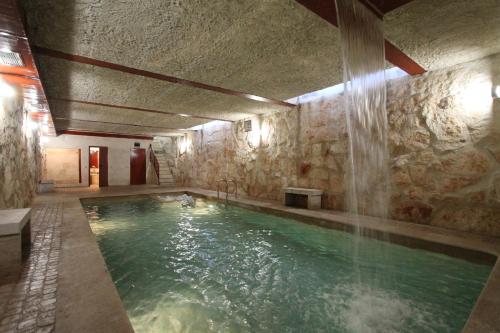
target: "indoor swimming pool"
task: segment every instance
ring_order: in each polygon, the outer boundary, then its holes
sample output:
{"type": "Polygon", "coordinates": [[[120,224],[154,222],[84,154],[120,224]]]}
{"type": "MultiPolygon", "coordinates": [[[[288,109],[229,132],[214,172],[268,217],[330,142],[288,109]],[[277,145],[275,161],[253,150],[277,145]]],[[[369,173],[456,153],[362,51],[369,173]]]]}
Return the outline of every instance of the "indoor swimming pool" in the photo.
{"type": "Polygon", "coordinates": [[[153,332],[460,332],[464,325],[491,271],[491,266],[477,264],[440,254],[366,238],[355,243],[353,234],[307,224],[291,219],[197,198],[195,207],[184,207],[178,202],[161,203],[146,196],[102,199],[83,199],[82,203],[107,265],[136,333],[153,332]]]}

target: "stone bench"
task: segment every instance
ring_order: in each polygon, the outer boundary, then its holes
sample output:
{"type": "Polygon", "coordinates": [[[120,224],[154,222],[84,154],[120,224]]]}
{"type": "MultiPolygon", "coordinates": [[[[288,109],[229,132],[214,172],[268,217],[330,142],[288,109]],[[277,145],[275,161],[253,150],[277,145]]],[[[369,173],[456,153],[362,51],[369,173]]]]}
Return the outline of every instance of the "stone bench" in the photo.
{"type": "Polygon", "coordinates": [[[283,195],[283,205],[288,206],[297,207],[311,209],[321,209],[321,197],[323,193],[323,190],[303,188],[286,187],[282,189],[283,195]]]}
{"type": "Polygon", "coordinates": [[[22,260],[26,258],[29,254],[31,243],[31,231],[30,227],[31,213],[31,208],[24,209],[14,209],[0,210],[0,284],[7,283],[17,280],[22,267],[22,260]]]}
{"type": "Polygon", "coordinates": [[[43,193],[52,192],[54,189],[54,181],[52,180],[46,180],[44,181],[40,181],[38,185],[38,193],[43,193]]]}

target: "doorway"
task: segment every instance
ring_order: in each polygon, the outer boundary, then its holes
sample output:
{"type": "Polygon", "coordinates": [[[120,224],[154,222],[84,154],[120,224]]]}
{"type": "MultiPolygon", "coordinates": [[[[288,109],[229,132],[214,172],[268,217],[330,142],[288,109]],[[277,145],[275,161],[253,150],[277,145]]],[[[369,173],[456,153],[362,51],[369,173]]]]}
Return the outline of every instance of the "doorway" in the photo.
{"type": "Polygon", "coordinates": [[[130,156],[130,185],[137,185],[146,184],[146,150],[143,148],[132,148],[130,156]]]}
{"type": "Polygon", "coordinates": [[[103,187],[108,186],[108,148],[99,146],[89,146],[89,187],[103,187]]]}

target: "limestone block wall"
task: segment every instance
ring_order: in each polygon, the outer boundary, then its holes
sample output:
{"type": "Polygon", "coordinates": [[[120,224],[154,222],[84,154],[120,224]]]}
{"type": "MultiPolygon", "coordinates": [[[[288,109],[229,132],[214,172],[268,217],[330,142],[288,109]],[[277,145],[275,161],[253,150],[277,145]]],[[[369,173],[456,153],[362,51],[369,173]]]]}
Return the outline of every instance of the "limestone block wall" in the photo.
{"type": "Polygon", "coordinates": [[[40,154],[38,130],[31,126],[27,111],[24,107],[22,95],[18,92],[15,97],[0,97],[0,209],[13,208],[21,208],[29,206],[35,194],[39,177],[40,163],[40,154]]]}
{"type": "MultiPolygon", "coordinates": [[[[391,217],[402,220],[491,235],[500,236],[500,102],[491,98],[491,84],[500,84],[500,53],[486,58],[418,76],[395,79],[388,82],[387,101],[388,119],[390,127],[389,140],[392,161],[391,166],[392,186],[391,217]]],[[[253,131],[244,132],[243,122],[209,124],[189,136],[177,160],[178,171],[182,176],[177,179],[179,184],[215,189],[217,179],[228,176],[238,181],[239,191],[250,197],[279,200],[282,186],[293,186],[324,189],[323,208],[344,210],[345,176],[348,146],[342,95],[332,94],[302,104],[297,108],[252,119],[253,131]]]]}

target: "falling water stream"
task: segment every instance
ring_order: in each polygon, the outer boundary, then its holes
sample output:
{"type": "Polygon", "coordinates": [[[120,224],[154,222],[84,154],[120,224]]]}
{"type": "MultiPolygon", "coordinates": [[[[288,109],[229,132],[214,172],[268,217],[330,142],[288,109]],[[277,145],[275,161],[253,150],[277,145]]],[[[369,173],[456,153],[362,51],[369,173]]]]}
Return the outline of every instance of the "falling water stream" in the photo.
{"type": "MultiPolygon", "coordinates": [[[[364,235],[371,235],[372,231],[361,228],[360,220],[365,216],[388,217],[389,197],[389,155],[387,143],[388,123],[387,125],[384,37],[381,20],[374,13],[358,0],[336,0],[337,12],[341,38],[344,79],[344,101],[346,112],[346,120],[349,142],[349,156],[346,176],[347,192],[346,202],[348,211],[352,213],[356,220],[356,233],[353,239],[353,264],[355,273],[354,277],[359,289],[364,290],[365,316],[369,322],[381,315],[376,308],[381,304],[390,304],[391,299],[377,299],[383,279],[385,283],[395,284],[394,277],[383,272],[383,265],[372,271],[362,272],[358,264],[364,235]]],[[[371,254],[369,260],[378,261],[390,265],[393,260],[393,254],[381,248],[371,254]]],[[[383,314],[395,318],[401,317],[401,313],[383,314]]],[[[381,238],[387,238],[386,234],[381,238]]]]}
{"type": "Polygon", "coordinates": [[[389,155],[387,145],[387,128],[385,70],[384,39],[381,20],[357,0],[337,0],[337,9],[341,38],[345,89],[344,93],[349,141],[349,165],[347,177],[348,190],[347,205],[349,211],[355,214],[384,217],[388,214],[388,178],[389,155]]]}

